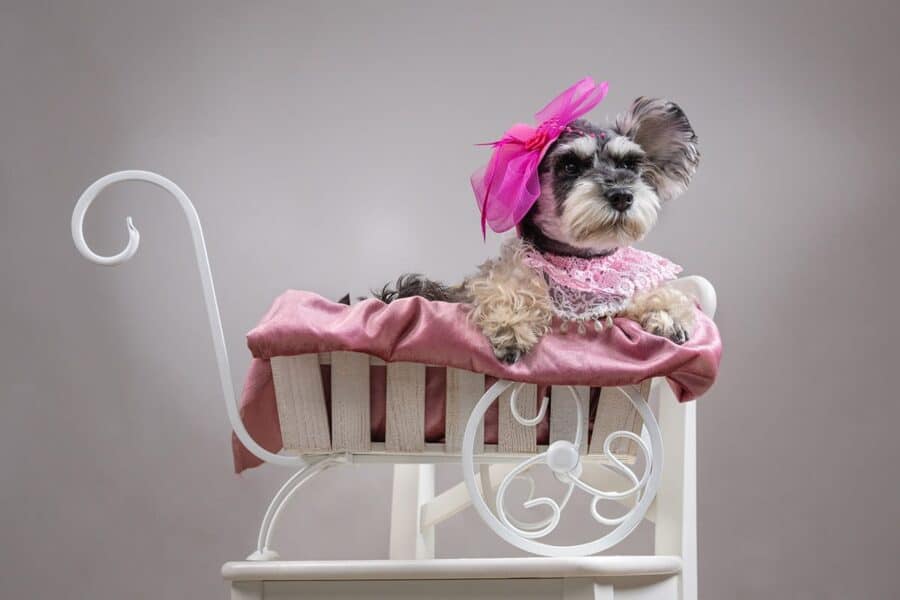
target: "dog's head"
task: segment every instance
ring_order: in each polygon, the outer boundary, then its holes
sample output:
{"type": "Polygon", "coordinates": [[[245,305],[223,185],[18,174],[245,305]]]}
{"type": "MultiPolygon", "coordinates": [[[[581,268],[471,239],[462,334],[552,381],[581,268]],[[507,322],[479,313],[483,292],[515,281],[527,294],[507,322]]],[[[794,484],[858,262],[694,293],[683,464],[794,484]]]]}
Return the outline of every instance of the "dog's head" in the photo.
{"type": "Polygon", "coordinates": [[[540,248],[556,252],[586,255],[596,254],[641,240],[655,224],[662,204],[680,195],[690,182],[699,161],[696,136],[683,111],[674,103],[662,100],[638,98],[625,113],[619,116],[612,127],[602,128],[585,121],[575,121],[548,150],[539,166],[540,196],[521,224],[523,237],[540,248]]]}

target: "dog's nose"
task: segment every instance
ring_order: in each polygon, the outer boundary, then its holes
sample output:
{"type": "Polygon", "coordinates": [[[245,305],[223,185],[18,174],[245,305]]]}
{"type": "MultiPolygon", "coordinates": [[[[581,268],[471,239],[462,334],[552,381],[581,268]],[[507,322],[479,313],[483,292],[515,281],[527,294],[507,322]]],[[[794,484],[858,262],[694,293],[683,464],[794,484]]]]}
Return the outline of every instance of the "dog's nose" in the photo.
{"type": "Polygon", "coordinates": [[[629,209],[633,202],[633,196],[629,191],[621,190],[613,190],[606,194],[607,199],[612,207],[619,212],[623,212],[629,209]]]}

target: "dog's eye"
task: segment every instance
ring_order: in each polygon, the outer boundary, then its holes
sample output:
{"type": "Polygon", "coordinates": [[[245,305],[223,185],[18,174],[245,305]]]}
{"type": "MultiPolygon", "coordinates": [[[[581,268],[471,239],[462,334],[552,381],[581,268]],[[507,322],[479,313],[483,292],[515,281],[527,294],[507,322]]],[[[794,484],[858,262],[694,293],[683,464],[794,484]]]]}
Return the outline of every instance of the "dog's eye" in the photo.
{"type": "Polygon", "coordinates": [[[639,162],[637,158],[631,158],[627,157],[618,161],[618,167],[624,169],[634,171],[638,168],[639,162]]]}
{"type": "Polygon", "coordinates": [[[566,174],[572,175],[577,174],[580,170],[580,165],[573,161],[565,161],[563,164],[563,169],[566,174]]]}

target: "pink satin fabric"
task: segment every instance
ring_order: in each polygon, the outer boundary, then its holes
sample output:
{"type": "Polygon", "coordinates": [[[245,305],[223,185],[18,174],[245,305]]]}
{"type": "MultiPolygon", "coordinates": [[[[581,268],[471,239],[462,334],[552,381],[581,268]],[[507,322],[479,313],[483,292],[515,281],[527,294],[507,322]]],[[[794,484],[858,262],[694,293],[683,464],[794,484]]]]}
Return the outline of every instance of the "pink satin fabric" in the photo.
{"type": "MultiPolygon", "coordinates": [[[[368,353],[389,362],[403,361],[433,364],[426,372],[426,442],[443,440],[445,366],[485,373],[490,379],[497,378],[547,385],[583,385],[595,387],[635,384],[653,376],[666,376],[680,402],[690,400],[704,393],[716,379],[721,352],[721,341],[715,324],[698,310],[696,327],[690,341],[680,346],[666,339],[644,332],[636,322],[617,318],[613,326],[599,333],[590,327],[585,334],[554,332],[544,337],[535,348],[513,366],[497,361],[486,338],[468,322],[466,305],[428,301],[417,297],[398,300],[388,305],[372,298],[351,306],[336,303],[310,292],[291,290],[280,295],[258,325],[248,335],[248,344],[253,356],[241,399],[241,417],[250,434],[265,448],[276,453],[282,446],[269,358],[341,350],[368,353]]],[[[370,372],[371,417],[373,441],[383,441],[385,368],[373,366],[370,372]]],[[[261,463],[233,437],[234,464],[237,472],[261,463]]],[[[496,442],[496,404],[485,424],[486,442],[496,442]]],[[[323,365],[326,397],[330,398],[328,367],[323,365]]],[[[539,440],[546,440],[546,421],[538,431],[539,440]]]]}

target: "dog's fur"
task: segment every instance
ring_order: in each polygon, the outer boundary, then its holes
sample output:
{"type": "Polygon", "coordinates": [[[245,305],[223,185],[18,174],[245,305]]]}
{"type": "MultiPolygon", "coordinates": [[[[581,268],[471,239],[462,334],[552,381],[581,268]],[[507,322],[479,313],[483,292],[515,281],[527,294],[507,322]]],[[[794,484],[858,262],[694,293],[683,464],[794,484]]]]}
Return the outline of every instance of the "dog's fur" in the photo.
{"type": "MultiPolygon", "coordinates": [[[[420,296],[435,300],[472,303],[471,318],[489,339],[498,359],[511,363],[533,347],[549,329],[554,311],[544,276],[522,263],[522,252],[527,246],[560,255],[587,257],[599,256],[642,239],[655,224],[661,205],[684,192],[700,162],[696,136],[683,111],[674,103],[656,99],[637,98],[611,127],[602,128],[583,120],[574,122],[549,148],[538,168],[542,193],[520,224],[521,238],[506,243],[499,258],[485,262],[476,274],[457,286],[447,286],[418,275],[405,275],[375,295],[387,302],[401,297],[420,296]]],[[[634,296],[621,315],[637,321],[645,330],[683,344],[693,329],[693,301],[674,288],[664,285],[634,296]]]]}

